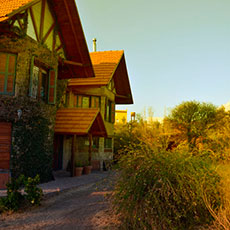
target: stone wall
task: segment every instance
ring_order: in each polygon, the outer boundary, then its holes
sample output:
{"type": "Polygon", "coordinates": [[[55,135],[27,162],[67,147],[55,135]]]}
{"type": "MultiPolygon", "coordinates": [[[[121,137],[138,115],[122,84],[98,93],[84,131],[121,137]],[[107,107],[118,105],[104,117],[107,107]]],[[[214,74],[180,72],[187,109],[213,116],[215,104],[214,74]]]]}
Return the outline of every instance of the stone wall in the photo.
{"type": "Polygon", "coordinates": [[[21,172],[27,176],[34,176],[39,173],[42,181],[49,181],[52,177],[53,138],[56,110],[56,105],[49,105],[41,100],[34,99],[29,97],[30,68],[32,56],[34,56],[41,62],[53,69],[57,68],[58,62],[57,56],[51,52],[44,46],[27,37],[12,37],[0,36],[0,52],[4,52],[17,54],[16,78],[15,91],[15,95],[13,96],[0,95],[0,121],[12,122],[12,141],[11,166],[12,176],[18,176],[21,172]],[[22,115],[19,120],[17,112],[20,108],[22,115]]]}

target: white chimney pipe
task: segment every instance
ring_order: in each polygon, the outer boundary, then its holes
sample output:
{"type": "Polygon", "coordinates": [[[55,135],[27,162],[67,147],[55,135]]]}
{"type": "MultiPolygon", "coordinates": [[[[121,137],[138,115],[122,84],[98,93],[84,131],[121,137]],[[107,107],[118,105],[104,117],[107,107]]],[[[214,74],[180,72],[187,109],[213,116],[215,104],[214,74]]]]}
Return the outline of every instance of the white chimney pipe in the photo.
{"type": "Polygon", "coordinates": [[[96,38],[93,38],[93,52],[96,52],[97,51],[96,42],[97,41],[96,38]]]}

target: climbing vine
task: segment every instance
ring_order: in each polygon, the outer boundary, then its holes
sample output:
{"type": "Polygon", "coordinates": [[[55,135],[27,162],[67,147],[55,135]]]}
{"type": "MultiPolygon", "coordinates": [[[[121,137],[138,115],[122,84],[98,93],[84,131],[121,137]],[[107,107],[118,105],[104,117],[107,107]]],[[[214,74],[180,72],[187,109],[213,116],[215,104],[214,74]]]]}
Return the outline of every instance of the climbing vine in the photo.
{"type": "Polygon", "coordinates": [[[53,140],[54,132],[55,119],[57,107],[61,105],[62,101],[62,97],[67,85],[67,80],[59,81],[58,79],[57,92],[57,101],[56,105],[49,105],[42,100],[34,99],[28,96],[30,73],[31,58],[34,56],[40,61],[53,69],[57,68],[58,62],[58,56],[43,45],[38,43],[27,37],[14,37],[12,38],[0,36],[0,52],[17,53],[16,85],[15,90],[15,96],[8,96],[0,95],[0,122],[8,122],[12,123],[12,143],[10,163],[10,169],[12,173],[12,177],[17,178],[20,174],[24,174],[27,177],[35,177],[38,173],[42,182],[48,181],[52,179],[53,140]],[[22,111],[21,117],[18,116],[18,110],[22,111]]]}

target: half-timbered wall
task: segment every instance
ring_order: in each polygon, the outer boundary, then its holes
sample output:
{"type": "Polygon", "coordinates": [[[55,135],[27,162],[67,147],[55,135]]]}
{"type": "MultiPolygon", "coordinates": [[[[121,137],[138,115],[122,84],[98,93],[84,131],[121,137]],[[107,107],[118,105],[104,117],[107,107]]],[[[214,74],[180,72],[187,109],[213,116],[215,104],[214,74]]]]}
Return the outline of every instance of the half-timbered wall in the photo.
{"type": "MultiPolygon", "coordinates": [[[[58,32],[57,26],[52,12],[47,1],[42,0],[36,4],[32,6],[27,10],[28,14],[28,20],[27,35],[40,43],[44,44],[52,51],[56,51],[61,56],[65,59],[65,55],[60,37],[60,35],[58,32]]],[[[18,22],[16,20],[15,25],[18,25],[18,22]]]]}

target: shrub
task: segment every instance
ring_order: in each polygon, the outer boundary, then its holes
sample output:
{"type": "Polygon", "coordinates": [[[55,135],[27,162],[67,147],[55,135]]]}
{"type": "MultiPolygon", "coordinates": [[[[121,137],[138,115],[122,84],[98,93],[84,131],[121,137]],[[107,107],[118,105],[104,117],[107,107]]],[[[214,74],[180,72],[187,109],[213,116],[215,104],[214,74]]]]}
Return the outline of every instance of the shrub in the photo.
{"type": "Polygon", "coordinates": [[[25,197],[32,205],[40,205],[40,202],[43,194],[42,189],[37,187],[40,181],[40,179],[39,175],[36,175],[35,178],[28,177],[25,181],[24,186],[25,184],[25,186],[24,190],[26,194],[25,197]]]}
{"type": "Polygon", "coordinates": [[[116,185],[113,198],[115,208],[121,215],[126,226],[130,229],[192,229],[197,225],[201,225],[209,222],[212,218],[203,200],[203,193],[207,193],[208,199],[212,201],[213,207],[217,207],[220,201],[218,192],[216,188],[219,181],[219,177],[215,171],[211,161],[190,155],[191,154],[170,152],[164,151],[156,153],[144,145],[140,144],[134,150],[130,150],[128,155],[124,156],[120,159],[121,175],[116,185]]]}
{"type": "Polygon", "coordinates": [[[0,199],[0,211],[17,211],[27,200],[30,204],[35,205],[39,205],[42,197],[42,189],[38,188],[37,185],[38,185],[40,181],[39,174],[38,176],[37,174],[35,178],[28,177],[26,179],[24,175],[20,175],[17,179],[12,179],[11,183],[7,183],[7,196],[0,199]],[[21,191],[24,186],[24,190],[25,194],[22,194],[21,191]]]}
{"type": "Polygon", "coordinates": [[[17,211],[19,208],[24,199],[23,195],[21,194],[20,189],[22,188],[25,177],[22,175],[20,177],[16,179],[12,179],[12,181],[11,183],[7,183],[7,197],[5,197],[1,198],[0,202],[1,210],[4,211],[10,210],[13,211],[17,211]]]}

